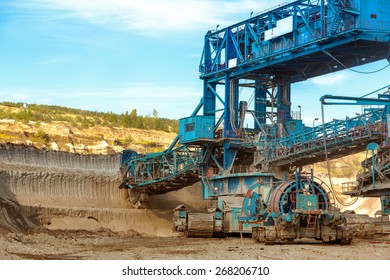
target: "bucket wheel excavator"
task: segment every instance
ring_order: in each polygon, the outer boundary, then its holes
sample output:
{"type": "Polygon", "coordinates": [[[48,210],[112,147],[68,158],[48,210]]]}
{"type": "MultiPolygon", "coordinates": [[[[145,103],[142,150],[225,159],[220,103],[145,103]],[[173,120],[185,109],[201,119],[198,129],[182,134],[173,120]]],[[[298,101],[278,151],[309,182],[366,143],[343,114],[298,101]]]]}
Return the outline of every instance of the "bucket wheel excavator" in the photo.
{"type": "Polygon", "coordinates": [[[364,113],[340,120],[335,120],[315,126],[304,125],[300,111],[292,111],[292,85],[308,79],[378,61],[390,64],[390,2],[382,0],[299,0],[272,8],[226,28],[207,31],[199,69],[203,87],[203,96],[191,116],[179,120],[179,134],[168,149],[160,153],[141,155],[129,150],[123,152],[121,164],[122,180],[121,187],[129,189],[131,201],[135,207],[147,207],[148,196],[180,189],[200,181],[204,200],[210,200],[210,206],[205,213],[190,213],[183,204],[174,209],[174,228],[190,237],[207,237],[238,233],[250,234],[258,241],[270,244],[304,238],[311,238],[327,243],[350,244],[354,230],[348,223],[349,218],[335,206],[338,196],[332,187],[301,170],[305,166],[368,150],[373,156],[362,163],[362,172],[358,180],[342,191],[351,196],[381,197],[382,209],[378,212],[382,218],[390,214],[390,185],[386,183],[389,178],[389,144],[390,88],[386,86],[366,96],[323,96],[319,103],[322,107],[337,106],[364,105],[364,113]]]}

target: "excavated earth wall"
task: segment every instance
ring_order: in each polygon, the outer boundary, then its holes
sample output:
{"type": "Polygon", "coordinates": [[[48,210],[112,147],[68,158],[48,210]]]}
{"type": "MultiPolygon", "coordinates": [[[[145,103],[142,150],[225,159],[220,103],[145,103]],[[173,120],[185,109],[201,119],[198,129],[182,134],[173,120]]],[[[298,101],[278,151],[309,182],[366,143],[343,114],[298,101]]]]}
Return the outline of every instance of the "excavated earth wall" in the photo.
{"type": "Polygon", "coordinates": [[[119,155],[82,155],[63,152],[39,150],[33,147],[23,145],[5,144],[0,146],[0,232],[10,232],[25,231],[39,227],[44,227],[49,229],[72,230],[82,229],[87,230],[96,230],[102,228],[107,228],[113,231],[136,231],[140,233],[161,236],[173,235],[171,228],[172,209],[179,204],[184,203],[193,209],[204,208],[204,203],[201,199],[200,186],[194,186],[175,192],[151,198],[150,209],[132,209],[128,201],[128,190],[118,189],[120,178],[118,173],[119,167],[119,155]]]}

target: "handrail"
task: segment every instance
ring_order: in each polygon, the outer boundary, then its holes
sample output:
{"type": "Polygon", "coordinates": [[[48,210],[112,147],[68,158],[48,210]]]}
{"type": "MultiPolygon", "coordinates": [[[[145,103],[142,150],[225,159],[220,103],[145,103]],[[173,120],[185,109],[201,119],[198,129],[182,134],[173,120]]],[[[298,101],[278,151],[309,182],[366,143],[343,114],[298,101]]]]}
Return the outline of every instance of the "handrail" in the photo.
{"type": "Polygon", "coordinates": [[[315,150],[322,149],[324,137],[328,147],[332,145],[339,145],[341,141],[350,140],[355,140],[364,139],[368,136],[384,133],[385,128],[380,120],[383,109],[374,109],[376,110],[371,110],[366,113],[353,118],[349,118],[345,120],[335,120],[327,123],[323,126],[321,125],[286,137],[274,139],[267,143],[264,155],[264,160],[269,163],[292,155],[289,149],[293,149],[294,153],[300,154],[315,150]]]}
{"type": "Polygon", "coordinates": [[[149,154],[145,157],[138,157],[126,163],[127,167],[125,176],[126,178],[126,185],[131,188],[138,186],[150,184],[163,181],[180,175],[188,171],[192,171],[197,170],[201,154],[201,149],[182,145],[174,149],[154,154],[149,154]]]}

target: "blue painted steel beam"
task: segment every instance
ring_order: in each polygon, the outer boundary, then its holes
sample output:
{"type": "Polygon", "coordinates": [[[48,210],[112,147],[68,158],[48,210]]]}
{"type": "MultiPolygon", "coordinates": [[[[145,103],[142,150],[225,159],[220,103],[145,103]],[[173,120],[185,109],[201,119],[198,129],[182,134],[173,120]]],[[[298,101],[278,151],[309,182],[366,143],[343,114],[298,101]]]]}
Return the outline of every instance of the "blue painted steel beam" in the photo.
{"type": "MultiPolygon", "coordinates": [[[[211,69],[206,61],[202,61],[200,66],[201,78],[210,78],[217,80],[223,79],[225,73],[230,73],[231,77],[236,77],[255,70],[278,64],[282,61],[286,61],[320,51],[314,47],[319,46],[323,49],[327,49],[345,44],[342,39],[349,36],[351,41],[362,39],[367,41],[389,43],[390,22],[386,21],[386,14],[390,13],[390,4],[382,4],[383,11],[375,8],[369,11],[378,14],[378,19],[369,18],[368,10],[364,10],[367,0],[353,2],[325,1],[315,1],[303,0],[294,2],[217,31],[206,34],[208,44],[204,49],[210,51],[209,58],[213,61],[211,69]],[[277,24],[283,25],[281,19],[288,19],[292,17],[292,29],[274,37],[271,33],[278,32],[277,24]],[[237,67],[231,67],[227,64],[231,58],[237,58],[237,67]],[[369,28],[378,25],[382,28],[369,28]],[[220,57],[225,52],[225,58],[220,57]]],[[[373,4],[383,1],[375,0],[373,4]]]]}
{"type": "Polygon", "coordinates": [[[390,106],[390,101],[387,97],[387,99],[367,98],[357,97],[341,96],[325,95],[320,98],[320,102],[325,105],[377,105],[390,106]],[[329,101],[327,100],[336,100],[334,101],[329,101]],[[350,101],[348,102],[341,102],[343,101],[350,101]]]}
{"type": "Polygon", "coordinates": [[[204,90],[203,99],[203,115],[206,116],[214,116],[215,118],[216,100],[215,92],[216,84],[214,83],[209,83],[206,81],[204,81],[204,87],[203,92],[204,90]]]}
{"type": "Polygon", "coordinates": [[[225,103],[221,97],[220,97],[216,91],[215,86],[214,87],[209,84],[207,86],[209,87],[207,88],[211,90],[211,91],[215,96],[221,103],[223,105],[225,105],[225,103]]]}
{"type": "MultiPolygon", "coordinates": [[[[375,122],[381,120],[384,110],[380,113],[371,111],[364,117],[332,122],[323,126],[269,142],[246,143],[248,135],[237,135],[236,130],[239,124],[240,87],[240,79],[252,80],[255,85],[255,102],[253,111],[247,110],[255,117],[255,128],[262,130],[263,136],[268,141],[276,136],[274,127],[266,123],[266,109],[270,104],[281,114],[286,111],[285,115],[279,119],[282,123],[290,119],[290,89],[278,92],[276,105],[272,97],[271,103],[266,103],[267,89],[280,87],[286,83],[291,83],[338,70],[343,68],[336,58],[351,67],[384,58],[389,59],[390,45],[390,24],[383,20],[390,12],[390,5],[388,1],[372,0],[347,1],[353,6],[342,6],[342,1],[308,0],[299,0],[256,15],[251,18],[217,31],[210,31],[205,35],[203,51],[200,66],[201,78],[203,82],[203,100],[192,114],[198,114],[202,106],[204,117],[215,116],[217,111],[224,110],[213,131],[223,123],[223,139],[208,138],[206,142],[192,142],[174,149],[174,145],[178,142],[179,135],[169,149],[161,153],[149,154],[144,157],[127,162],[128,171],[130,178],[129,187],[158,187],[158,183],[180,177],[182,170],[190,172],[201,170],[199,175],[206,187],[218,187],[225,180],[214,177],[209,179],[203,179],[203,172],[206,167],[218,167],[219,177],[222,173],[227,176],[238,165],[246,159],[255,146],[266,147],[265,156],[271,162],[287,159],[291,161],[299,160],[300,152],[296,148],[305,143],[313,143],[320,141],[325,129],[325,135],[342,136],[344,140],[335,143],[345,147],[353,137],[345,131],[366,125],[368,121],[375,122]],[[279,157],[273,153],[279,149],[289,147],[293,153],[279,157]],[[291,26],[279,34],[278,28],[285,23],[291,26]],[[362,18],[374,25],[371,29],[364,25],[362,18]],[[370,19],[369,11],[377,14],[378,19],[370,19]],[[217,109],[216,100],[221,102],[223,109],[217,109]],[[357,50],[349,54],[344,48],[351,48],[357,50]],[[379,2],[384,4],[382,11],[377,7],[379,2]],[[195,147],[199,148],[197,152],[187,149],[195,147]],[[216,179],[216,185],[210,184],[213,178],[216,179]],[[383,28],[378,28],[379,22],[383,22],[383,28]],[[365,60],[355,59],[366,55],[365,60]],[[374,2],[370,10],[366,6],[374,2]],[[303,69],[309,66],[309,74],[303,69]],[[256,102],[261,98],[265,102],[256,102]]],[[[310,144],[309,148],[320,150],[310,144]]],[[[222,194],[217,190],[214,195],[222,194]]]]}
{"type": "Polygon", "coordinates": [[[238,101],[238,81],[230,79],[227,74],[225,77],[225,95],[224,120],[224,124],[223,137],[228,138],[235,138],[236,134],[233,128],[237,126],[237,119],[235,118],[232,119],[232,116],[237,115],[238,101]]]}
{"type": "Polygon", "coordinates": [[[277,92],[277,122],[279,123],[283,123],[283,124],[287,121],[292,119],[291,114],[291,85],[288,83],[278,87],[277,92]]]}
{"type": "MultiPolygon", "coordinates": [[[[145,187],[153,186],[154,184],[172,179],[188,172],[197,172],[200,156],[200,148],[193,148],[185,146],[179,146],[179,147],[159,153],[148,154],[144,157],[139,157],[131,159],[129,162],[126,162],[126,169],[125,173],[130,180],[125,183],[128,188],[145,187]]],[[[157,191],[163,193],[165,189],[157,190],[157,191]]]]}
{"type": "MultiPolygon", "coordinates": [[[[305,165],[321,161],[324,156],[324,144],[326,144],[329,158],[336,156],[339,157],[343,155],[343,151],[348,151],[348,149],[355,149],[355,152],[364,151],[367,143],[376,140],[383,139],[383,135],[387,135],[387,130],[383,123],[385,108],[379,109],[368,110],[366,114],[359,115],[353,118],[347,118],[344,120],[335,120],[319,126],[285,137],[272,140],[268,142],[263,152],[264,164],[271,164],[277,166],[284,166],[292,164],[301,164],[305,165]]],[[[390,105],[389,99],[386,104],[390,105]]]]}
{"type": "Polygon", "coordinates": [[[200,110],[204,104],[204,98],[201,98],[201,99],[197,107],[196,107],[191,115],[191,117],[195,116],[200,110]]]}
{"type": "Polygon", "coordinates": [[[267,90],[259,81],[255,81],[255,91],[254,118],[254,127],[259,130],[261,126],[265,125],[266,121],[266,104],[267,90]]]}

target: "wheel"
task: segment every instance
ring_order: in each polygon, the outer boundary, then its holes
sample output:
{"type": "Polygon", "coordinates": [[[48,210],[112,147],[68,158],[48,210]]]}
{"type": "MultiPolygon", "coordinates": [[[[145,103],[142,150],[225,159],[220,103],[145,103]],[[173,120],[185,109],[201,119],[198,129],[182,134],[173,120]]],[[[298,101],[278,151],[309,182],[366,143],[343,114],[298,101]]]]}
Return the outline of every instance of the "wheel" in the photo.
{"type": "Polygon", "coordinates": [[[269,226],[265,228],[265,240],[264,244],[267,245],[274,245],[276,241],[276,230],[274,226],[269,226]]]}
{"type": "Polygon", "coordinates": [[[264,227],[253,227],[252,230],[252,239],[253,239],[257,242],[261,243],[265,243],[265,233],[266,231],[264,227]]]}
{"type": "Polygon", "coordinates": [[[341,238],[337,239],[336,242],[337,243],[341,245],[350,245],[352,241],[353,233],[352,229],[344,225],[338,227],[338,231],[342,232],[341,233],[341,238]]]}

